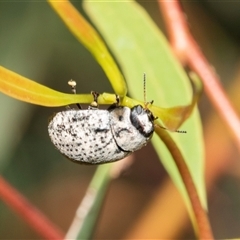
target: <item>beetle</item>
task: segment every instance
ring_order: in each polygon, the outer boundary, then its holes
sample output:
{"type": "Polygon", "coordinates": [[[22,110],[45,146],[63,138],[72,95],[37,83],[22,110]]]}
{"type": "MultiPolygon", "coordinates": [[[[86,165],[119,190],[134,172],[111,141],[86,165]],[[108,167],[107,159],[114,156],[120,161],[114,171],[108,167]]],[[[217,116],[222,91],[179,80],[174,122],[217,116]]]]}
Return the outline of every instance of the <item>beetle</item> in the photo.
{"type": "MultiPolygon", "coordinates": [[[[95,92],[92,92],[93,98],[94,99],[88,109],[67,109],[64,111],[59,112],[52,117],[48,126],[48,131],[51,141],[60,152],[69,159],[77,163],[92,164],[99,164],[113,162],[124,158],[130,154],[146,145],[152,137],[154,130],[154,122],[155,118],[149,109],[140,105],[137,105],[131,108],[124,106],[120,106],[119,96],[116,96],[116,103],[110,106],[107,110],[99,109],[97,101],[99,94],[95,92]]],[[[69,84],[72,88],[73,92],[76,93],[76,81],[70,81],[69,84]]]]}

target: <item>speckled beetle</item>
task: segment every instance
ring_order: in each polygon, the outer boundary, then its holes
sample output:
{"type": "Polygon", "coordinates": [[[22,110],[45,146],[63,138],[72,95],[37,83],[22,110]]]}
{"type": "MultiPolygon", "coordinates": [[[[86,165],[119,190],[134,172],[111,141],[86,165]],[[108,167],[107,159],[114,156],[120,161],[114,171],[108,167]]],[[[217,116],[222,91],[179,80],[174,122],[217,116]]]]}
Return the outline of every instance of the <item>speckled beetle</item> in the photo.
{"type": "MultiPolygon", "coordinates": [[[[122,159],[130,154],[146,145],[153,135],[154,129],[154,117],[150,111],[140,105],[137,105],[132,108],[123,106],[119,106],[119,97],[116,97],[116,103],[112,105],[106,110],[102,110],[98,109],[97,99],[99,94],[92,92],[94,100],[88,109],[82,110],[84,109],[68,109],[55,114],[50,121],[48,126],[48,130],[51,140],[57,149],[64,155],[71,160],[75,162],[87,164],[99,164],[112,162],[122,159]]],[[[75,88],[76,84],[75,82],[68,83],[71,84],[74,93],[76,92],[75,88]]]]}

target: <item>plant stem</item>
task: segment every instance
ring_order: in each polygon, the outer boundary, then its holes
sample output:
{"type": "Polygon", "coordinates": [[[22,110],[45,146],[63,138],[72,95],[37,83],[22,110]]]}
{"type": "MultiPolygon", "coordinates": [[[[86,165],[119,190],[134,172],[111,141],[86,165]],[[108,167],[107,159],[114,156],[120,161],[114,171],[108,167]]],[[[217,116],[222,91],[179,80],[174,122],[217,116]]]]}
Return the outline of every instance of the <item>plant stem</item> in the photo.
{"type": "Polygon", "coordinates": [[[202,80],[206,91],[206,93],[213,105],[226,124],[229,128],[235,140],[237,146],[240,152],[240,121],[238,116],[235,110],[231,104],[220,82],[220,80],[215,72],[213,67],[209,63],[203,54],[198,45],[192,36],[188,28],[185,16],[178,1],[164,1],[158,0],[159,5],[161,8],[166,25],[168,31],[171,44],[177,56],[183,64],[189,66],[191,70],[195,71],[199,76],[202,80]]]}
{"type": "Polygon", "coordinates": [[[12,209],[16,212],[37,232],[45,239],[50,239],[48,240],[56,239],[60,240],[64,238],[64,236],[62,232],[49,220],[35,207],[29,202],[15,189],[2,177],[0,175],[0,198],[12,209]]]}
{"type": "Polygon", "coordinates": [[[209,221],[207,214],[205,210],[202,206],[199,197],[194,183],[188,168],[180,151],[176,144],[173,140],[170,135],[166,130],[156,126],[155,131],[158,135],[161,138],[171,154],[174,160],[186,188],[192,207],[196,222],[197,227],[197,231],[200,239],[207,239],[209,240],[214,239],[209,221]]]}

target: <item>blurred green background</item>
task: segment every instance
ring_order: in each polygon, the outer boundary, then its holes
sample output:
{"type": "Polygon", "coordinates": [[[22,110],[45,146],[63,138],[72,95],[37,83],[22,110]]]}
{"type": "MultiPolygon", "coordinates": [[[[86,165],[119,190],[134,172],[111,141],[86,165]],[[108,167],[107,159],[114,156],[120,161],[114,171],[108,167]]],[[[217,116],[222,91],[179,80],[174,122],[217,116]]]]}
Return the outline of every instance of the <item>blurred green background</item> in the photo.
{"type": "MultiPolygon", "coordinates": [[[[55,112],[64,108],[48,108],[31,105],[10,98],[0,93],[0,167],[2,175],[66,233],[79,203],[95,170],[94,166],[77,165],[65,159],[51,144],[47,131],[48,118],[55,112]]],[[[89,53],[70,33],[60,19],[46,2],[24,2],[0,2],[0,65],[35,81],[62,92],[71,92],[66,82],[71,79],[77,80],[79,93],[88,93],[92,90],[100,92],[112,92],[111,87],[104,73],[89,53]]],[[[133,154],[136,160],[124,175],[112,182],[95,237],[105,239],[119,239],[125,236],[158,189],[168,177],[159,162],[150,143],[146,148],[133,154]]],[[[225,88],[230,87],[237,74],[239,64],[240,10],[240,3],[212,2],[184,2],[183,7],[186,12],[191,30],[206,56],[215,68],[222,80],[225,88]]],[[[209,208],[210,218],[216,238],[228,238],[240,236],[240,175],[238,159],[239,155],[233,145],[228,161],[232,163],[225,171],[221,173],[211,188],[209,194],[209,208]]],[[[18,216],[0,200],[0,239],[41,239],[38,235],[18,216]]],[[[156,2],[141,2],[164,32],[164,25],[156,2]]],[[[209,120],[214,112],[207,99],[204,95],[199,104],[204,126],[207,126],[209,120]]],[[[185,227],[180,230],[180,236],[184,239],[195,238],[190,224],[187,220],[185,227]]],[[[81,2],[73,2],[81,12],[81,2]]],[[[154,220],[160,222],[165,220],[160,217],[154,220]]],[[[174,214],[171,207],[168,214],[174,214]]]]}

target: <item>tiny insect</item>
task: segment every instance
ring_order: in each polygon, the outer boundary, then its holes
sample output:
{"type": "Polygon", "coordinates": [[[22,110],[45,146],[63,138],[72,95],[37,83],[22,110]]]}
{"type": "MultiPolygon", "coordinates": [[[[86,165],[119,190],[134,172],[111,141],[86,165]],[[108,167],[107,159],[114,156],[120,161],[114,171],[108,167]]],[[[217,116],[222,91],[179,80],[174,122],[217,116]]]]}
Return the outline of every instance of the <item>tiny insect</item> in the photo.
{"type": "MultiPolygon", "coordinates": [[[[88,109],[69,109],[59,112],[53,116],[48,125],[48,130],[51,141],[60,152],[69,159],[77,163],[90,164],[99,164],[113,162],[124,158],[130,154],[146,145],[152,137],[154,130],[154,116],[148,108],[137,105],[132,108],[124,106],[120,106],[118,96],[116,96],[116,102],[106,110],[98,109],[98,104],[97,99],[99,94],[95,92],[91,92],[94,100],[91,104],[88,109]]],[[[73,80],[68,83],[70,84],[73,92],[76,93],[76,84],[73,80]]]]}

